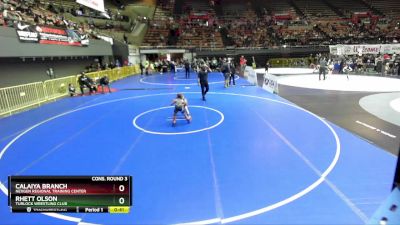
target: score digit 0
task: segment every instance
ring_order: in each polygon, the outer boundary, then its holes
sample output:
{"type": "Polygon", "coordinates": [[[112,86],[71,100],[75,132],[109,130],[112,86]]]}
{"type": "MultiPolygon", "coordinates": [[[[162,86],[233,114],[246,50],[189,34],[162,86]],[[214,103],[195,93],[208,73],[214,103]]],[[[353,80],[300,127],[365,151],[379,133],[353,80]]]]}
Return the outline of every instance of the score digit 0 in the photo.
{"type": "Polygon", "coordinates": [[[122,197],[119,198],[119,202],[122,206],[125,202],[125,199],[122,197]]]}
{"type": "Polygon", "coordinates": [[[124,192],[125,188],[125,186],[124,185],[120,185],[119,187],[119,191],[122,192],[124,192]]]}

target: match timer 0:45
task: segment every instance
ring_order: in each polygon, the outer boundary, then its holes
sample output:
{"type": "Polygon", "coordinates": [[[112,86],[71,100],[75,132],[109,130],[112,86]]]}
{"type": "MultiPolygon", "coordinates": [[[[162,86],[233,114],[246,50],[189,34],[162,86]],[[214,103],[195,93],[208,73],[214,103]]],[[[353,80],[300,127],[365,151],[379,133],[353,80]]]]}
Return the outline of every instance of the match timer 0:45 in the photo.
{"type": "Polygon", "coordinates": [[[9,176],[8,179],[8,204],[13,212],[37,213],[48,212],[95,213],[129,213],[132,202],[132,176],[9,176]]]}

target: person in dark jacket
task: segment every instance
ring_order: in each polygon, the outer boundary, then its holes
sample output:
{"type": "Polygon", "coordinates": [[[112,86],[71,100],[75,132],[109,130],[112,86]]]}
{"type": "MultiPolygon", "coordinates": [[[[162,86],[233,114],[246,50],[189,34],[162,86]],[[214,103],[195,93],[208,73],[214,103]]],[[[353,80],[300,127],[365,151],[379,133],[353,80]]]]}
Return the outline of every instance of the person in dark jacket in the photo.
{"type": "Polygon", "coordinates": [[[229,80],[231,75],[231,71],[230,66],[226,59],[223,59],[223,65],[222,63],[221,71],[224,77],[224,86],[225,88],[229,87],[229,80]]]}
{"type": "Polygon", "coordinates": [[[89,88],[89,92],[90,94],[94,91],[93,86],[93,80],[91,78],[87,77],[85,73],[83,71],[80,76],[78,78],[78,83],[80,87],[81,95],[85,94],[84,93],[84,87],[89,88]]]}
{"type": "Polygon", "coordinates": [[[190,64],[188,60],[185,60],[184,64],[185,68],[185,77],[186,79],[190,78],[190,64]]]}
{"type": "Polygon", "coordinates": [[[204,101],[206,100],[205,96],[209,90],[208,77],[208,72],[212,71],[204,64],[200,67],[200,71],[198,73],[198,81],[201,87],[202,96],[202,100],[204,101]]]}
{"type": "Polygon", "coordinates": [[[102,88],[102,92],[104,95],[105,87],[104,89],[105,85],[108,89],[109,93],[113,92],[111,90],[111,88],[109,84],[110,82],[109,83],[109,78],[106,76],[104,76],[99,79],[99,84],[102,88]]]}
{"type": "Polygon", "coordinates": [[[327,79],[326,78],[327,62],[325,59],[326,58],[322,58],[319,63],[319,80],[321,80],[321,74],[323,74],[323,80],[327,79]]]}
{"type": "Polygon", "coordinates": [[[234,84],[232,85],[236,85],[235,82],[235,66],[233,60],[231,60],[229,64],[231,73],[230,74],[229,81],[229,85],[234,84]]]}
{"type": "Polygon", "coordinates": [[[268,73],[269,67],[270,67],[269,62],[267,59],[265,66],[265,73],[268,73]]]}

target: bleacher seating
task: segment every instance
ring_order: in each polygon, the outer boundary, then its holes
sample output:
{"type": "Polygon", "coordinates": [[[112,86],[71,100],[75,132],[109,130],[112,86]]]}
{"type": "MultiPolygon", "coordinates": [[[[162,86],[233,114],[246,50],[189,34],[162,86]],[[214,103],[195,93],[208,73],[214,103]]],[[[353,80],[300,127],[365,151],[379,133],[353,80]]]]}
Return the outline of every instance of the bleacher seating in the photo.
{"type": "Polygon", "coordinates": [[[386,16],[394,18],[399,17],[400,1],[396,0],[368,0],[368,1],[371,5],[372,6],[385,14],[386,16]]]}
{"type": "Polygon", "coordinates": [[[400,0],[356,0],[352,1],[344,0],[283,0],[279,1],[271,0],[251,0],[244,3],[238,0],[213,1],[183,0],[176,3],[175,0],[158,0],[148,12],[155,12],[150,20],[142,16],[133,16],[119,7],[121,5],[155,0],[109,0],[104,2],[111,18],[106,18],[99,13],[78,4],[74,1],[64,0],[37,1],[31,0],[0,0],[0,26],[15,26],[19,22],[76,29],[93,35],[104,34],[125,40],[139,26],[143,32],[148,27],[142,46],[168,46],[214,48],[222,48],[228,46],[266,48],[281,45],[296,45],[350,43],[386,43],[399,40],[400,0]],[[181,8],[178,14],[174,15],[174,8],[181,8]]]}
{"type": "Polygon", "coordinates": [[[341,11],[346,17],[351,18],[354,12],[367,12],[371,10],[364,4],[359,0],[351,0],[353,1],[345,0],[325,0],[335,7],[341,11]]]}
{"type": "Polygon", "coordinates": [[[278,1],[274,0],[264,0],[260,2],[262,4],[258,7],[266,8],[269,11],[274,13],[272,14],[277,14],[288,13],[292,15],[296,15],[296,13],[295,9],[291,6],[287,0],[282,0],[278,1]]]}
{"type": "Polygon", "coordinates": [[[191,47],[193,46],[207,48],[220,48],[224,47],[222,40],[221,35],[217,27],[216,14],[213,8],[208,2],[188,0],[183,7],[185,9],[183,15],[179,15],[178,18],[180,18],[179,26],[179,37],[177,41],[177,46],[187,46],[191,47]]]}
{"type": "Polygon", "coordinates": [[[329,7],[321,0],[310,1],[308,0],[296,0],[295,3],[305,15],[309,18],[338,18],[338,15],[329,7]]]}
{"type": "Polygon", "coordinates": [[[154,13],[153,19],[150,21],[149,28],[144,39],[144,43],[141,45],[148,46],[166,46],[170,30],[174,26],[175,22],[172,16],[173,8],[175,0],[165,0],[163,1],[159,1],[154,13]]]}

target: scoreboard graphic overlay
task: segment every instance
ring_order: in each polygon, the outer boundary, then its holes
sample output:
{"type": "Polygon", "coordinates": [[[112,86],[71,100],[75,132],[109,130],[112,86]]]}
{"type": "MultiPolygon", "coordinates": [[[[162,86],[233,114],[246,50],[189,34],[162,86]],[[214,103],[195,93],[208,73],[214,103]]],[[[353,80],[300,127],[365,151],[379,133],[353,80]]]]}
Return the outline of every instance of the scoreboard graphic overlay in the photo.
{"type": "Polygon", "coordinates": [[[11,212],[22,213],[62,212],[79,213],[128,213],[132,204],[132,176],[9,176],[8,188],[9,192],[8,204],[11,208],[11,212]]]}

